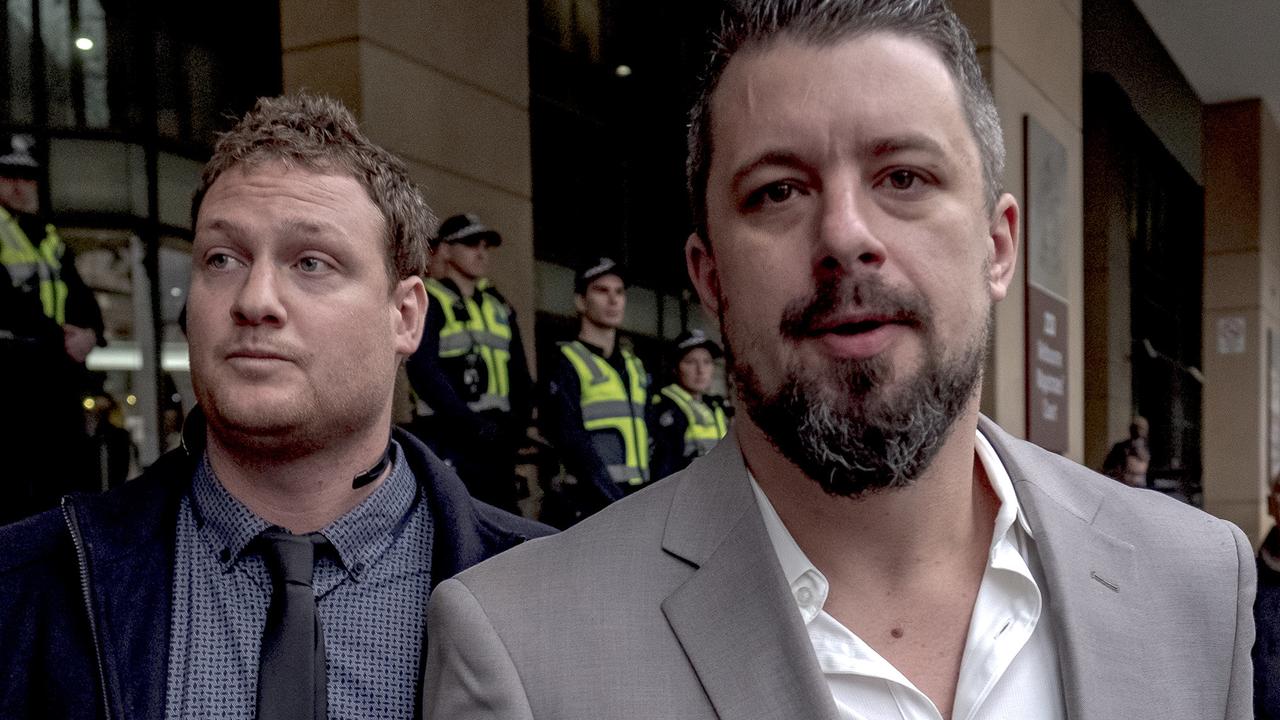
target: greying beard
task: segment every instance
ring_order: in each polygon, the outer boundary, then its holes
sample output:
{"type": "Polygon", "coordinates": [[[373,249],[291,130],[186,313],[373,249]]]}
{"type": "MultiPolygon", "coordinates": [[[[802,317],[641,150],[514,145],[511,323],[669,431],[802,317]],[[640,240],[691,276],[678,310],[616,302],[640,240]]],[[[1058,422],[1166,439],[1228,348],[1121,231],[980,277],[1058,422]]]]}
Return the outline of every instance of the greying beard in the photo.
{"type": "MultiPolygon", "coordinates": [[[[893,369],[883,357],[834,361],[829,375],[805,376],[802,368],[791,367],[777,391],[768,394],[753,369],[734,353],[732,329],[724,325],[724,302],[720,303],[722,331],[729,365],[741,384],[743,402],[750,418],[769,438],[778,451],[830,494],[852,498],[910,485],[931,464],[975,391],[985,360],[993,319],[990,310],[983,326],[968,345],[950,356],[939,346],[930,321],[931,314],[918,299],[874,282],[847,291],[856,299],[863,295],[876,298],[877,309],[882,306],[911,318],[924,340],[923,366],[910,377],[897,379],[901,388],[893,394],[885,384],[893,379],[893,369]]],[[[838,292],[820,289],[808,306],[784,313],[783,336],[793,335],[806,318],[820,316],[826,306],[833,306],[838,292]]]]}

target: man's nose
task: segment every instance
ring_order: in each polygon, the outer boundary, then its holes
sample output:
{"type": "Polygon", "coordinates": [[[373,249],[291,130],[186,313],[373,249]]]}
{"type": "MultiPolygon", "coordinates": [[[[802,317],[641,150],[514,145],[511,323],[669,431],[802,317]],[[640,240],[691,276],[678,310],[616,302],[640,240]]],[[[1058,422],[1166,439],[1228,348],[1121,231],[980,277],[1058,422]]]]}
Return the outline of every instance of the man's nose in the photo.
{"type": "Polygon", "coordinates": [[[857,176],[830,180],[821,197],[821,215],[819,220],[818,239],[815,255],[815,264],[818,272],[842,274],[860,266],[866,269],[878,269],[886,261],[887,247],[869,226],[868,215],[873,201],[857,176]]]}
{"type": "Polygon", "coordinates": [[[233,317],[238,324],[253,325],[282,325],[288,316],[280,295],[278,271],[269,263],[257,262],[251,265],[243,283],[237,291],[231,310],[233,317]]]}

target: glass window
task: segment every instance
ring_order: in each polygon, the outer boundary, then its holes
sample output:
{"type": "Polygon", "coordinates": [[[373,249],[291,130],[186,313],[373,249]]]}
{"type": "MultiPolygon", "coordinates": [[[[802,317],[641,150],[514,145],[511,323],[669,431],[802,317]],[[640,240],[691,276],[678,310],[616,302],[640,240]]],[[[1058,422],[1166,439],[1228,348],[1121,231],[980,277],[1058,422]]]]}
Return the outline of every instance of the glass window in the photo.
{"type": "Polygon", "coordinates": [[[6,70],[0,74],[0,119],[5,119],[14,124],[30,124],[34,118],[30,88],[31,79],[32,11],[31,0],[6,0],[6,12],[0,25],[0,46],[6,70]]]}
{"type": "Polygon", "coordinates": [[[591,61],[597,61],[600,55],[601,17],[601,6],[599,0],[541,0],[532,7],[530,15],[531,33],[552,41],[563,51],[580,55],[591,61]]]}
{"type": "Polygon", "coordinates": [[[44,69],[49,125],[55,128],[106,128],[111,124],[108,96],[107,47],[108,43],[106,17],[99,0],[39,0],[41,39],[44,51],[44,69]]]}
{"type": "Polygon", "coordinates": [[[667,293],[677,293],[686,286],[682,248],[691,226],[684,192],[685,116],[688,104],[690,76],[702,61],[706,27],[718,11],[715,3],[631,3],[600,0],[538,0],[530,3],[529,55],[534,254],[540,260],[570,267],[605,252],[628,267],[630,283],[667,293]]]}
{"type": "Polygon", "coordinates": [[[108,79],[107,62],[108,38],[106,28],[106,17],[99,0],[78,0],[79,24],[74,33],[75,57],[80,68],[83,121],[82,126],[92,128],[105,128],[110,126],[110,116],[108,96],[108,79]]]}
{"type": "Polygon", "coordinates": [[[190,224],[191,202],[203,168],[203,163],[168,153],[161,152],[158,157],[158,197],[160,222],[173,227],[188,228],[190,224]]]}
{"type": "Polygon", "coordinates": [[[123,462],[128,467],[126,475],[138,470],[137,448],[142,444],[144,433],[139,397],[143,383],[140,371],[141,360],[134,337],[135,312],[132,264],[130,256],[130,232],[125,230],[106,230],[68,226],[60,228],[60,233],[75,253],[76,267],[86,285],[93,290],[103,316],[106,347],[95,348],[89,355],[87,366],[96,376],[100,391],[85,400],[86,417],[92,435],[96,438],[108,437],[107,424],[128,430],[129,441],[124,451],[127,457],[111,459],[102,470],[103,488],[110,484],[111,467],[123,462]]]}
{"type": "Polygon", "coordinates": [[[44,77],[49,127],[71,128],[76,126],[75,109],[72,94],[72,42],[68,0],[39,0],[40,35],[44,51],[44,77]]]}
{"type": "Polygon", "coordinates": [[[160,296],[162,330],[161,356],[162,390],[158,399],[161,417],[159,450],[164,451],[178,447],[183,420],[195,403],[194,391],[191,384],[188,348],[186,338],[179,325],[179,316],[185,306],[190,282],[191,258],[191,244],[180,238],[167,237],[162,239],[159,256],[160,296]]]}
{"type": "Polygon", "coordinates": [[[63,228],[62,233],[77,252],[77,269],[96,295],[104,317],[106,347],[95,348],[88,357],[87,368],[99,374],[106,395],[121,409],[123,427],[129,430],[143,464],[176,444],[182,420],[194,403],[186,340],[177,320],[186,301],[190,270],[190,243],[181,238],[169,236],[159,238],[159,312],[161,322],[159,384],[155,384],[151,359],[156,348],[156,336],[151,330],[151,289],[142,265],[143,244],[133,233],[124,230],[110,231],[81,228],[63,228]]]}
{"type": "Polygon", "coordinates": [[[139,218],[147,215],[146,175],[143,148],[136,145],[107,141],[54,138],[50,144],[50,193],[54,212],[98,212],[129,213],[139,218]]]}
{"type": "Polygon", "coordinates": [[[179,141],[183,136],[182,119],[184,115],[178,99],[179,65],[176,56],[179,51],[173,39],[168,33],[160,32],[155,39],[155,119],[158,132],[163,137],[179,141]]]}
{"type": "Polygon", "coordinates": [[[188,284],[190,242],[180,237],[190,225],[190,202],[203,164],[195,159],[207,154],[218,132],[261,97],[280,93],[282,79],[279,10],[277,3],[247,3],[231,14],[222,3],[121,3],[110,0],[4,0],[0,31],[0,127],[16,127],[0,137],[5,152],[9,134],[31,135],[44,142],[49,213],[77,254],[76,264],[97,297],[104,315],[107,346],[93,350],[87,364],[101,379],[102,398],[84,398],[93,422],[123,425],[133,437],[135,461],[146,463],[174,442],[182,418],[193,404],[185,339],[177,324],[188,284]],[[152,190],[158,203],[153,208],[148,201],[152,190]],[[158,259],[158,267],[143,262],[149,257],[158,259]],[[160,238],[148,232],[159,225],[160,238]]]}

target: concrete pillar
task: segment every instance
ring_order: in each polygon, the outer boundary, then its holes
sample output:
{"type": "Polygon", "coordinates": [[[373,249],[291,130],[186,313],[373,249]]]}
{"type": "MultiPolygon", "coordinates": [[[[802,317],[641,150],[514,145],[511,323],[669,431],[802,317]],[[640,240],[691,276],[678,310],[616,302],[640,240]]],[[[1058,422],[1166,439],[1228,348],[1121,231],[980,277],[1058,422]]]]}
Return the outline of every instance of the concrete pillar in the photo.
{"type": "Polygon", "coordinates": [[[1280,357],[1268,351],[1268,337],[1280,337],[1280,130],[1264,106],[1255,99],[1207,106],[1205,111],[1203,157],[1205,189],[1204,462],[1204,504],[1207,511],[1236,523],[1258,543],[1270,526],[1265,500],[1267,478],[1277,470],[1268,433],[1280,433],[1278,414],[1270,409],[1268,400],[1280,392],[1269,380],[1269,364],[1280,365],[1280,357]]]}
{"type": "Polygon", "coordinates": [[[305,90],[333,95],[354,111],[368,136],[405,160],[433,210],[442,218],[470,210],[503,234],[504,242],[491,263],[493,280],[520,314],[526,350],[533,364],[534,279],[526,3],[516,0],[488,0],[476,3],[440,0],[280,0],[285,92],[305,90]]]}
{"type": "MultiPolygon", "coordinates": [[[[1007,151],[1004,185],[1025,208],[1025,181],[1024,116],[1030,115],[1066,149],[1067,180],[1061,242],[1068,308],[1067,409],[1069,414],[1067,455],[1080,462],[1084,453],[1083,352],[1084,302],[1082,276],[1082,163],[1083,146],[1081,16],[1080,0],[955,0],[952,4],[973,35],[1002,119],[1007,151]]],[[[986,370],[982,410],[1013,434],[1026,436],[1026,390],[1025,248],[1021,249],[1016,275],[1008,298],[997,306],[994,348],[986,370]]]]}

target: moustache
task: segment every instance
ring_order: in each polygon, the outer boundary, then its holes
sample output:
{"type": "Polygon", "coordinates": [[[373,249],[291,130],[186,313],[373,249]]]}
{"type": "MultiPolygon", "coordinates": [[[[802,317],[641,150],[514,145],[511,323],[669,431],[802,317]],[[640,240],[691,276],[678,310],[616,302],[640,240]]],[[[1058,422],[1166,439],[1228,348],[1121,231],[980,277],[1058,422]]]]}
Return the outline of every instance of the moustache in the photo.
{"type": "Polygon", "coordinates": [[[814,335],[823,327],[829,326],[837,316],[854,312],[861,316],[871,316],[920,327],[928,325],[932,318],[932,312],[926,300],[913,292],[890,286],[876,274],[862,278],[853,278],[849,276],[825,278],[819,281],[813,292],[807,296],[794,300],[784,308],[780,322],[780,330],[783,337],[798,340],[814,335]]]}
{"type": "Polygon", "coordinates": [[[256,338],[240,338],[224,343],[218,348],[220,357],[250,357],[273,358],[288,360],[297,360],[302,354],[299,349],[278,341],[266,341],[256,338]]]}

